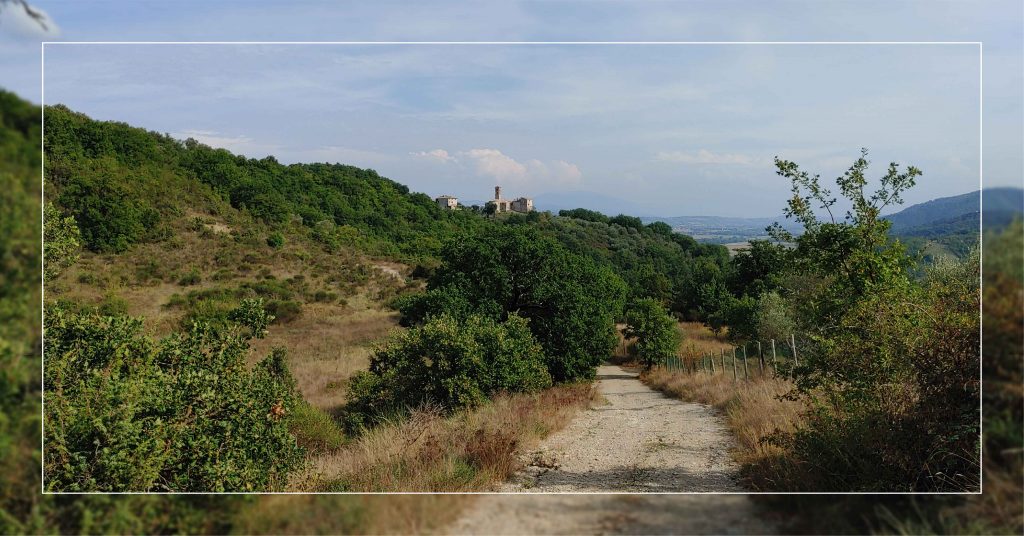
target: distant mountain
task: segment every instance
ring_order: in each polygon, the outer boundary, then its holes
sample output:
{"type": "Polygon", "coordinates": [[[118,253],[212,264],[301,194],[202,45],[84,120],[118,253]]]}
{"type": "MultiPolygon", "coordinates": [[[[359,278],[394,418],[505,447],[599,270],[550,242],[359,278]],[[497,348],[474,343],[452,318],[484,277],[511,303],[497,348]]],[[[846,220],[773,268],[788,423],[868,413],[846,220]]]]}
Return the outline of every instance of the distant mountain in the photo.
{"type": "Polygon", "coordinates": [[[992,188],[956,196],[941,198],[912,206],[885,218],[892,222],[891,234],[898,237],[914,250],[929,251],[936,245],[958,256],[966,254],[979,240],[979,200],[983,202],[982,220],[985,229],[998,229],[1003,228],[1024,212],[1024,189],[1014,188],[992,188]]]}
{"type": "MultiPolygon", "coordinates": [[[[968,221],[967,216],[973,214],[976,228],[979,209],[979,190],[969,193],[950,197],[940,198],[911,206],[897,213],[884,217],[892,222],[892,232],[897,235],[910,233],[914,230],[932,224],[954,220],[968,221]]],[[[987,222],[990,218],[993,224],[1006,220],[1006,216],[1024,211],[1024,189],[1008,187],[987,189],[980,191],[987,222]]]]}
{"type": "Polygon", "coordinates": [[[644,216],[652,214],[650,210],[638,204],[620,198],[587,191],[570,191],[566,192],[555,192],[540,194],[534,197],[534,207],[541,211],[550,211],[556,213],[560,210],[567,210],[577,208],[584,208],[600,212],[610,216],[625,214],[633,216],[644,216]]]}

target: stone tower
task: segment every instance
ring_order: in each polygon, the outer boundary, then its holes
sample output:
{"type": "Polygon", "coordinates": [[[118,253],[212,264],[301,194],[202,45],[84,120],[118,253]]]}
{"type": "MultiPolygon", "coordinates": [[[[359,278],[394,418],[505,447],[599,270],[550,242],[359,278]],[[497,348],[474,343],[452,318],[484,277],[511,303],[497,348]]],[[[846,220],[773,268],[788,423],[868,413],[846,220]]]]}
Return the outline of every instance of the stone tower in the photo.
{"type": "Polygon", "coordinates": [[[495,186],[495,194],[494,199],[497,200],[501,199],[501,187],[499,186],[495,186]]]}

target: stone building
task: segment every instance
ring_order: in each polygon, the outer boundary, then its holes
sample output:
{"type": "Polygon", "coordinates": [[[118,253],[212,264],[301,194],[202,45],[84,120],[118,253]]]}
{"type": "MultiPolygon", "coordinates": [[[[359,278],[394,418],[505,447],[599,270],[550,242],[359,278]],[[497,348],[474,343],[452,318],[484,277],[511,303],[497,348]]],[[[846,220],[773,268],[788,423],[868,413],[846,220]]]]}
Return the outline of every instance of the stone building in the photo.
{"type": "Polygon", "coordinates": [[[441,210],[455,210],[458,206],[458,200],[455,196],[443,195],[434,199],[441,210]]]}
{"type": "Polygon", "coordinates": [[[526,213],[534,210],[532,198],[522,197],[514,199],[503,199],[501,195],[501,186],[495,186],[495,195],[493,200],[489,202],[495,205],[495,213],[504,213],[513,212],[526,213]]]}

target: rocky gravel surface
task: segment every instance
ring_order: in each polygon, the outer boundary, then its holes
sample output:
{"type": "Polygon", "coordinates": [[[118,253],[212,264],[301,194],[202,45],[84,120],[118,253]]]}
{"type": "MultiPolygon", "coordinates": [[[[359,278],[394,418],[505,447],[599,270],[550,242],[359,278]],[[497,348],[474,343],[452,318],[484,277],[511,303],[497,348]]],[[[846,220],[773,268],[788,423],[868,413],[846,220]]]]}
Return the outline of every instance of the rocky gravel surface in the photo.
{"type": "Polygon", "coordinates": [[[597,388],[606,401],[580,414],[569,426],[547,438],[538,448],[523,455],[526,467],[496,491],[518,494],[482,496],[448,531],[459,534],[659,534],[682,533],[749,534],[772,533],[772,525],[759,519],[752,502],[745,495],[659,495],[654,493],[722,492],[743,492],[736,482],[738,467],[728,454],[734,442],[722,419],[711,407],[670,398],[642,384],[636,374],[616,366],[599,367],[597,388]],[[644,495],[610,495],[614,493],[648,493],[644,495]]]}

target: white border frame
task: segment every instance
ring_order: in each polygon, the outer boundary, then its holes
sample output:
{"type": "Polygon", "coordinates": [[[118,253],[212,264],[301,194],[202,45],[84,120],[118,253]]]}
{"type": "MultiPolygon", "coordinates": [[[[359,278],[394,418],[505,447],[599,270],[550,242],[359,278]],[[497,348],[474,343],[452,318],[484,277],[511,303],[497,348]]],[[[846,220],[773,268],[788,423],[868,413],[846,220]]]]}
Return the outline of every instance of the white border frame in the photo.
{"type": "MultiPolygon", "coordinates": [[[[882,46],[933,45],[978,46],[978,99],[979,113],[978,130],[979,242],[979,396],[979,490],[972,492],[812,492],[761,492],[749,491],[727,492],[647,492],[625,491],[590,492],[311,492],[286,491],[242,492],[55,492],[46,490],[45,469],[45,336],[41,337],[43,351],[41,356],[40,375],[41,402],[40,411],[41,494],[46,495],[437,495],[497,495],[518,496],[541,495],[955,495],[982,495],[984,486],[984,476],[983,339],[983,215],[983,170],[984,166],[983,133],[984,129],[983,108],[984,97],[983,82],[983,41],[43,41],[40,45],[40,99],[41,209],[45,201],[45,53],[47,46],[84,45],[118,46],[125,45],[268,45],[273,46],[358,45],[362,46],[381,45],[465,45],[488,46],[580,46],[607,45],[646,46],[684,45],[733,46],[767,45],[772,46],[851,46],[855,45],[882,46]]],[[[45,250],[41,233],[40,277],[41,291],[40,325],[45,332],[43,306],[45,302],[45,282],[42,269],[45,263],[45,250]]],[[[45,210],[40,210],[40,221],[42,230],[45,210]]]]}

